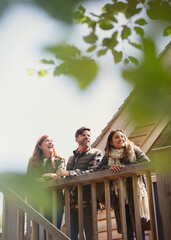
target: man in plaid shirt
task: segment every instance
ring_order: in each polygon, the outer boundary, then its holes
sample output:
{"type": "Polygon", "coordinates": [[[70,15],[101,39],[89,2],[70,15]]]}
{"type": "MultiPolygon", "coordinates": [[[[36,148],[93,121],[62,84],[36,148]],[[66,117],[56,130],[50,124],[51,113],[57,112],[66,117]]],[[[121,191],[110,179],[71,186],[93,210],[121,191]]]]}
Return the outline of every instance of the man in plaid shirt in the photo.
{"type": "MultiPolygon", "coordinates": [[[[98,149],[94,148],[91,148],[90,141],[91,135],[90,128],[85,127],[81,127],[76,131],[75,135],[75,139],[78,144],[78,148],[74,151],[73,150],[73,154],[69,159],[67,165],[67,170],[58,169],[57,174],[59,177],[64,176],[76,176],[93,172],[93,168],[94,170],[102,159],[102,151],[98,149]]],[[[84,221],[84,227],[86,238],[87,240],[91,240],[93,235],[92,230],[92,217],[91,194],[91,190],[90,186],[84,186],[83,189],[83,199],[84,221]]],[[[77,240],[78,238],[78,229],[79,231],[78,222],[78,201],[77,188],[73,188],[71,191],[71,239],[73,240],[77,240]]]]}

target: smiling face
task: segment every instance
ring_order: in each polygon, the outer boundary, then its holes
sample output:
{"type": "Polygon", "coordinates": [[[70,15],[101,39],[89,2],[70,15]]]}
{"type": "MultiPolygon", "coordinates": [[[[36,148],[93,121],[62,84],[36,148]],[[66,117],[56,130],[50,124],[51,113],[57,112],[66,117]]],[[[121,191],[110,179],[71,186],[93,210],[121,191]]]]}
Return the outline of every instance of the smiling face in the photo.
{"type": "Polygon", "coordinates": [[[84,130],[82,134],[78,135],[78,138],[77,136],[76,141],[80,147],[81,146],[87,148],[90,146],[90,137],[91,135],[89,130],[84,130]]]}
{"type": "Polygon", "coordinates": [[[117,149],[121,149],[121,148],[125,147],[126,143],[126,140],[124,135],[121,131],[117,131],[113,134],[112,141],[110,143],[113,147],[117,149]]]}
{"type": "Polygon", "coordinates": [[[40,146],[39,144],[39,147],[42,151],[43,152],[43,156],[46,158],[49,158],[53,153],[54,148],[54,144],[52,139],[51,137],[47,137],[43,142],[40,146]]]}

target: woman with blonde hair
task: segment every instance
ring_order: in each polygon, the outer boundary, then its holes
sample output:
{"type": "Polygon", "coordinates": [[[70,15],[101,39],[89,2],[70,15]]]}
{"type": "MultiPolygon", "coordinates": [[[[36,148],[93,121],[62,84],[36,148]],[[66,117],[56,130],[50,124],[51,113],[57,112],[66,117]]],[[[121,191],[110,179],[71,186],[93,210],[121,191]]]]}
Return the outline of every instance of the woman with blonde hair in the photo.
{"type": "MultiPolygon", "coordinates": [[[[65,163],[65,159],[56,153],[54,146],[54,144],[52,138],[48,135],[43,135],[43,136],[39,138],[36,144],[32,157],[30,158],[27,170],[28,177],[29,176],[36,178],[40,178],[42,181],[46,180],[55,179],[59,178],[56,173],[56,172],[59,168],[63,168],[64,170],[65,163]]],[[[57,228],[60,229],[61,227],[62,220],[64,209],[64,203],[63,194],[61,190],[60,189],[57,193],[57,228]]],[[[45,216],[48,220],[52,222],[52,201],[48,203],[48,210],[44,209],[45,216]]],[[[49,191],[50,196],[50,200],[52,200],[52,193],[53,192],[49,191]]]]}
{"type": "MultiPolygon", "coordinates": [[[[105,149],[105,154],[102,160],[99,164],[95,171],[99,171],[107,169],[113,170],[115,172],[119,172],[122,168],[133,164],[137,164],[146,162],[150,161],[147,156],[143,153],[141,149],[128,139],[125,133],[120,129],[116,129],[111,131],[108,137],[105,149]]],[[[134,240],[134,231],[136,235],[135,222],[134,203],[133,198],[133,194],[132,177],[127,177],[129,178],[125,178],[124,185],[125,206],[126,212],[126,216],[127,232],[128,240],[134,240]]],[[[143,240],[145,239],[144,231],[150,229],[150,220],[149,213],[147,192],[145,178],[142,174],[141,176],[138,176],[138,193],[139,197],[140,213],[142,225],[142,234],[143,240]]],[[[114,208],[117,226],[118,233],[121,233],[120,211],[119,206],[119,190],[118,181],[114,180],[111,184],[111,206],[114,208]]]]}

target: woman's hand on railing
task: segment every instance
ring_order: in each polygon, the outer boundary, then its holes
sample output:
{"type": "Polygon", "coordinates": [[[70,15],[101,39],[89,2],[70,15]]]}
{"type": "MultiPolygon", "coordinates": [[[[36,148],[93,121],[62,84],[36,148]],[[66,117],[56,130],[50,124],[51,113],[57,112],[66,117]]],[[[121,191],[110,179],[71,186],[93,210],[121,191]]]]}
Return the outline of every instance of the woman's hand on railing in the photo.
{"type": "Polygon", "coordinates": [[[122,168],[126,166],[124,165],[114,165],[109,168],[109,169],[114,171],[115,172],[119,172],[121,169],[122,168]]]}
{"type": "Polygon", "coordinates": [[[61,168],[59,168],[56,172],[57,178],[60,178],[64,176],[69,176],[69,171],[64,170],[61,168]]]}

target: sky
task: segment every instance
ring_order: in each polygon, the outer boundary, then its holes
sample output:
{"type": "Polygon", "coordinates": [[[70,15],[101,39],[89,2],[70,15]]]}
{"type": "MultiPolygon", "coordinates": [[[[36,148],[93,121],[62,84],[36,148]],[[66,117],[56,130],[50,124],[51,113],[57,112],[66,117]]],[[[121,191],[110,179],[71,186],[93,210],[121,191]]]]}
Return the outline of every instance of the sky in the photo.
{"type": "MultiPolygon", "coordinates": [[[[22,4],[12,7],[5,12],[0,21],[0,50],[1,54],[0,63],[0,107],[1,111],[0,124],[0,172],[13,171],[25,173],[29,159],[32,155],[36,143],[39,137],[45,134],[50,135],[54,141],[56,152],[67,159],[77,147],[74,136],[76,130],[83,126],[87,126],[91,128],[92,136],[92,142],[95,140],[130,93],[132,89],[122,78],[119,64],[114,66],[112,57],[108,54],[105,58],[97,60],[100,66],[100,70],[95,80],[85,91],[81,91],[73,79],[65,76],[54,77],[51,73],[40,79],[37,75],[27,75],[28,69],[41,69],[43,66],[39,64],[39,60],[50,57],[42,50],[45,46],[59,42],[67,39],[81,47],[85,47],[81,37],[88,31],[84,26],[80,28],[69,29],[67,26],[48,17],[46,13],[37,8],[22,4]],[[77,35],[81,30],[83,34],[77,35]]],[[[95,4],[89,4],[90,10],[94,10],[100,8],[100,2],[95,4]]],[[[164,47],[165,42],[161,47],[164,47]]]]}

